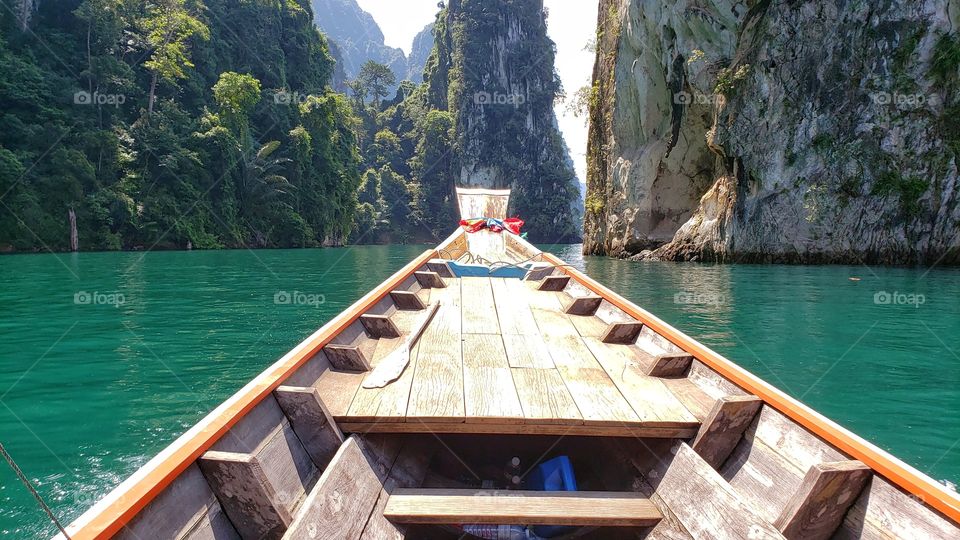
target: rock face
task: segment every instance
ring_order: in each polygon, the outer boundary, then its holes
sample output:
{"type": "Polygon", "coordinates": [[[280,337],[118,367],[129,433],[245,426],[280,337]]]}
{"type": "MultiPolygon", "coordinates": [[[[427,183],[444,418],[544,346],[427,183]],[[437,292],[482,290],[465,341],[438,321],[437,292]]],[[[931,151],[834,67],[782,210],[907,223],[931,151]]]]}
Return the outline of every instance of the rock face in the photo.
{"type": "Polygon", "coordinates": [[[411,81],[418,83],[422,82],[424,69],[434,45],[433,36],[434,23],[430,23],[419,33],[415,36],[410,53],[408,57],[408,70],[406,78],[411,81]]]}
{"type": "Polygon", "coordinates": [[[427,55],[432,47],[432,24],[428,26],[416,36],[410,59],[406,57],[403,50],[385,45],[384,36],[381,29],[370,14],[363,10],[355,0],[312,0],[316,23],[333,44],[331,48],[346,79],[354,79],[364,63],[370,60],[387,65],[393,70],[398,82],[407,79],[419,83],[422,79],[422,75],[427,55]]]}
{"type": "Polygon", "coordinates": [[[576,206],[579,195],[575,173],[557,124],[553,106],[560,87],[554,68],[554,46],[548,37],[542,0],[451,0],[438,20],[434,35],[436,42],[426,73],[429,101],[434,108],[449,110],[454,118],[453,170],[457,185],[512,189],[510,212],[527,220],[530,238],[536,241],[575,241],[580,239],[580,216],[576,206]]]}
{"type": "Polygon", "coordinates": [[[591,113],[584,252],[657,259],[774,262],[960,263],[960,216],[957,163],[960,142],[960,84],[958,80],[960,7],[955,0],[856,2],[829,0],[815,2],[733,1],[601,0],[591,113]]]}

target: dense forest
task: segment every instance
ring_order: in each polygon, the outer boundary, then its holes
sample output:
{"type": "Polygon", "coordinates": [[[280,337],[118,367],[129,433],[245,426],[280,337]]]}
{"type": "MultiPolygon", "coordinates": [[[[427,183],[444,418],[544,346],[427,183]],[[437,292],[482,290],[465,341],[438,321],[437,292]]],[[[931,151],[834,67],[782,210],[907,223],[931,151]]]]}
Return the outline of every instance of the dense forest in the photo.
{"type": "Polygon", "coordinates": [[[430,55],[423,83],[414,84],[376,61],[368,61],[340,94],[330,87],[336,66],[326,37],[316,28],[310,0],[65,0],[56,3],[21,0],[18,9],[0,13],[0,251],[156,249],[210,249],[228,247],[303,247],[357,243],[432,241],[447,235],[457,218],[452,191],[480,138],[499,138],[484,154],[515,165],[507,182],[517,190],[517,211],[536,225],[533,240],[575,239],[574,183],[551,111],[558,88],[540,2],[453,2],[439,13],[434,33],[442,38],[430,55]],[[534,36],[508,51],[518,70],[529,63],[537,96],[517,105],[488,111],[500,130],[471,131],[479,69],[463,70],[464,58],[481,57],[481,49],[506,23],[519,17],[533,20],[534,36]],[[544,193],[543,183],[558,179],[562,189],[544,193]],[[540,49],[550,53],[550,63],[532,55],[540,49]]]}
{"type": "Polygon", "coordinates": [[[5,250],[68,249],[71,217],[75,216],[81,249],[215,248],[229,246],[303,246],[342,242],[350,232],[359,177],[353,113],[346,97],[327,90],[333,66],[324,38],[314,28],[308,0],[237,2],[226,0],[165,0],[154,2],[131,0],[67,0],[41,3],[35,12],[0,12],[0,104],[0,248],[5,250]]]}

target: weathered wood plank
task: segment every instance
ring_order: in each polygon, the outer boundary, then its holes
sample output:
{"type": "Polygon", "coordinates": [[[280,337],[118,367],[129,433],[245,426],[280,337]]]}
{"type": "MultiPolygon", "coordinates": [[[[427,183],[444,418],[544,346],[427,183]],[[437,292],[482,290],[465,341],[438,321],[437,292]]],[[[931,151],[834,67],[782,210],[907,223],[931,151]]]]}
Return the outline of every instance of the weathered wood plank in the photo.
{"type": "Polygon", "coordinates": [[[336,369],[344,371],[365,372],[370,370],[370,364],[366,357],[359,347],[343,345],[329,344],[323,350],[331,364],[336,369]]]}
{"type": "Polygon", "coordinates": [[[568,315],[569,319],[576,328],[579,334],[583,337],[599,338],[609,329],[609,325],[594,315],[588,316],[584,316],[568,315]]]}
{"type": "Polygon", "coordinates": [[[454,277],[452,272],[449,267],[445,259],[431,259],[427,264],[428,270],[435,272],[444,278],[450,278],[454,277]]]}
{"type": "Polygon", "coordinates": [[[516,523],[526,525],[545,524],[579,526],[624,526],[639,527],[656,525],[662,517],[658,509],[645,497],[637,493],[623,492],[599,492],[589,491],[565,492],[430,489],[398,489],[391,496],[384,511],[386,517],[394,522],[432,524],[458,524],[467,522],[481,524],[516,523]]]}
{"type": "Polygon", "coordinates": [[[691,445],[692,449],[715,469],[719,469],[738,443],[744,432],[753,420],[762,405],[762,400],[754,396],[727,396],[715,402],[713,408],[704,421],[697,436],[691,445]]]}
{"type": "Polygon", "coordinates": [[[326,369],[314,385],[318,390],[328,409],[335,418],[346,415],[355,396],[366,374],[361,372],[347,372],[330,369],[326,369]]]}
{"type": "Polygon", "coordinates": [[[208,451],[199,458],[197,463],[206,479],[238,533],[244,540],[253,539],[271,539],[280,538],[293,519],[281,494],[276,491],[267,477],[258,459],[253,455],[229,452],[208,451]]]}
{"type": "Polygon", "coordinates": [[[578,336],[568,336],[545,333],[543,338],[554,365],[558,368],[569,368],[600,369],[601,365],[597,361],[583,339],[578,336]]]}
{"type": "Polygon", "coordinates": [[[541,281],[537,287],[539,291],[549,291],[558,292],[563,290],[567,286],[570,281],[570,277],[566,275],[555,275],[546,277],[541,281]]]}
{"type": "Polygon", "coordinates": [[[539,334],[531,335],[512,335],[505,334],[502,336],[510,368],[528,368],[551,369],[555,367],[544,339],[539,334]]]}
{"type": "Polygon", "coordinates": [[[687,372],[693,362],[693,356],[687,353],[665,353],[654,356],[646,352],[635,346],[631,346],[644,373],[653,377],[659,377],[663,378],[672,377],[683,377],[687,372]]]}
{"type": "Polygon", "coordinates": [[[558,370],[584,420],[584,425],[639,425],[641,420],[603,369],[599,368],[572,368],[564,366],[558,366],[558,370]]]}
{"type": "Polygon", "coordinates": [[[371,338],[375,339],[388,338],[395,338],[401,335],[399,330],[389,316],[381,315],[363,314],[360,318],[361,323],[371,338]]]}
{"type": "Polygon", "coordinates": [[[566,315],[556,308],[546,309],[532,307],[531,310],[538,327],[541,335],[553,337],[572,337],[579,338],[580,334],[577,328],[566,315]]]}
{"type": "Polygon", "coordinates": [[[696,429],[680,427],[660,426],[649,427],[633,423],[618,422],[613,421],[607,424],[578,425],[541,423],[535,424],[494,424],[434,421],[430,422],[411,421],[399,423],[376,422],[350,423],[340,421],[339,425],[344,432],[357,433],[389,433],[393,434],[408,433],[438,434],[443,433],[455,434],[459,433],[480,434],[584,436],[607,437],[629,437],[646,438],[685,439],[695,436],[696,429]]]}
{"type": "Polygon", "coordinates": [[[629,349],[621,346],[604,343],[594,338],[583,338],[593,355],[635,411],[642,422],[676,426],[699,427],[700,423],[666,387],[661,381],[642,373],[634,362],[635,357],[629,349]]]}
{"type": "Polygon", "coordinates": [[[664,501],[690,535],[696,540],[751,540],[784,538],[780,532],[741,501],[736,492],[701,458],[686,443],[679,443],[647,474],[647,478],[659,497],[664,501]]]}
{"type": "Polygon", "coordinates": [[[359,538],[381,491],[383,485],[363,447],[356,437],[350,437],[341,447],[307,498],[283,538],[287,540],[298,540],[306,538],[332,538],[351,540],[359,538]]]}
{"type": "Polygon", "coordinates": [[[404,310],[423,310],[426,306],[423,300],[415,292],[396,290],[390,292],[390,295],[397,307],[397,309],[404,310]]]}
{"type": "Polygon", "coordinates": [[[460,279],[462,290],[462,302],[463,334],[500,334],[500,329],[497,311],[491,286],[490,278],[484,277],[465,277],[460,279]]]}
{"type": "Polygon", "coordinates": [[[712,397],[705,393],[702,389],[687,378],[679,378],[675,379],[667,378],[661,380],[664,384],[698,420],[702,421],[707,418],[716,400],[712,397]]]}
{"type": "Polygon", "coordinates": [[[602,298],[596,295],[574,296],[563,294],[561,297],[561,303],[563,304],[565,313],[576,316],[593,316],[602,302],[602,298]]]}
{"type": "Polygon", "coordinates": [[[540,424],[561,424],[576,425],[584,423],[582,417],[563,381],[558,371],[554,369],[538,369],[516,368],[511,371],[526,422],[540,424]]]}
{"type": "Polygon", "coordinates": [[[872,473],[871,469],[859,461],[847,460],[847,461],[824,463],[811,467],[805,476],[802,484],[774,523],[787,539],[824,540],[830,538],[839,526],[848,509],[856,500],[872,473]]]}
{"type": "Polygon", "coordinates": [[[427,288],[444,288],[446,285],[438,272],[432,271],[418,271],[413,274],[422,287],[427,288]]]}
{"type": "Polygon", "coordinates": [[[464,334],[463,339],[464,391],[466,422],[507,423],[523,423],[524,416],[514,383],[503,342],[499,335],[464,334]]]}
{"type": "Polygon", "coordinates": [[[633,322],[618,322],[610,324],[601,337],[601,341],[605,343],[620,344],[631,344],[635,342],[640,333],[643,324],[634,320],[633,322]]]}
{"type": "Polygon", "coordinates": [[[833,537],[838,540],[887,540],[893,538],[947,539],[958,538],[958,526],[922,502],[879,476],[874,475],[853,506],[847,513],[841,526],[833,537]]]}
{"type": "Polygon", "coordinates": [[[165,538],[177,540],[236,540],[240,537],[225,515],[219,503],[197,465],[191,465],[140,512],[128,522],[115,538],[119,540],[139,540],[149,538],[165,538]]]}
{"type": "Polygon", "coordinates": [[[452,422],[459,418],[462,422],[466,413],[464,407],[460,287],[448,287],[443,289],[433,289],[431,300],[440,302],[440,307],[418,343],[419,348],[406,416],[429,422],[441,421],[452,422]]]}
{"type": "MultiPolygon", "coordinates": [[[[410,354],[410,363],[403,371],[398,379],[381,388],[365,388],[360,385],[346,415],[345,421],[370,421],[399,422],[404,421],[412,383],[414,378],[419,345],[416,344],[410,354]]],[[[373,362],[375,366],[384,358],[399,347],[404,346],[405,339],[400,338],[394,339],[381,339],[375,352],[373,362]]]]}
{"type": "Polygon", "coordinates": [[[799,488],[805,473],[799,469],[761,441],[743,437],[726,460],[719,472],[738,493],[743,501],[754,508],[758,515],[772,523],[786,506],[789,499],[799,488]]]}
{"type": "Polygon", "coordinates": [[[500,330],[503,335],[538,335],[539,331],[527,300],[526,290],[519,290],[524,285],[519,281],[514,279],[496,278],[490,280],[498,315],[500,330]]]}
{"type": "Polygon", "coordinates": [[[316,466],[322,469],[328,464],[345,439],[320,397],[319,392],[315,387],[302,387],[280,386],[274,391],[274,395],[289,420],[293,430],[316,466]]]}
{"type": "Polygon", "coordinates": [[[406,536],[406,525],[391,523],[383,514],[391,493],[399,488],[415,488],[421,485],[428,471],[428,467],[436,448],[426,439],[418,438],[409,441],[404,445],[393,466],[390,471],[380,495],[361,536],[361,540],[403,540],[406,536]]]}

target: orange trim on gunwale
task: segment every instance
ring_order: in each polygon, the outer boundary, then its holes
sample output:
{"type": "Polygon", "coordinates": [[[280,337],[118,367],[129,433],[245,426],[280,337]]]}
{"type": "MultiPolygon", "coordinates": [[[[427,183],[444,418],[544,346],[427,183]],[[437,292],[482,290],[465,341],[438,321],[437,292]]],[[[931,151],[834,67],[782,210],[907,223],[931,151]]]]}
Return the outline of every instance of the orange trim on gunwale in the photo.
{"type": "Polygon", "coordinates": [[[145,507],[224,434],[342,330],[375,304],[437,254],[436,249],[426,251],[344,311],[339,314],[249,383],[197,424],[198,431],[188,437],[189,432],[175,441],[154,459],[163,458],[154,464],[149,463],[131,477],[131,485],[123,489],[123,484],[108,495],[109,502],[85,523],[83,515],[66,530],[73,540],[97,540],[110,538],[122,529],[125,524],[145,507]]]}
{"type": "Polygon", "coordinates": [[[877,473],[919,498],[924,503],[960,525],[960,496],[948,490],[917,470],[837,424],[742,368],[581,272],[566,265],[564,261],[549,253],[543,253],[544,259],[558,266],[559,270],[671,341],[733,383],[760,398],[766,403],[832,445],[869,466],[877,473]]]}

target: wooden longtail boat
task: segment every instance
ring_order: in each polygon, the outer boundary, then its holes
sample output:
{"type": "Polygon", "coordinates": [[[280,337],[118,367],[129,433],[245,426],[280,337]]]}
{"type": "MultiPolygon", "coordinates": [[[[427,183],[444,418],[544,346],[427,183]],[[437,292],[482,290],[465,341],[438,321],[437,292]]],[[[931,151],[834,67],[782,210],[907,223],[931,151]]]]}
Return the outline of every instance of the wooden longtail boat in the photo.
{"type": "MultiPolygon", "coordinates": [[[[70,538],[218,539],[531,538],[557,537],[685,539],[730,538],[960,538],[960,501],[957,494],[796,401],[556,258],[511,233],[457,231],[436,248],[425,252],[296,347],[198,423],[68,527],[70,538]],[[374,374],[399,358],[409,360],[397,379],[381,388],[366,388],[374,374]]],[[[505,218],[509,192],[459,190],[462,216],[505,218]]]]}

